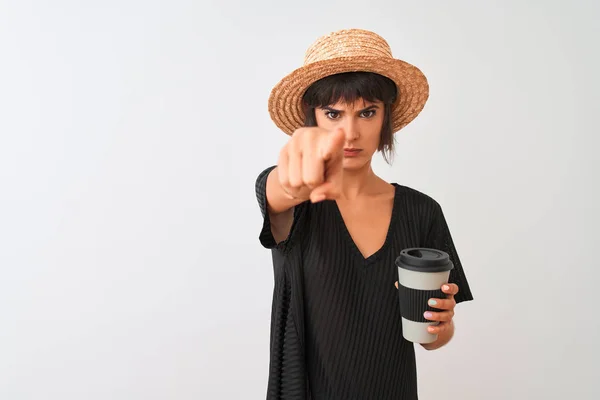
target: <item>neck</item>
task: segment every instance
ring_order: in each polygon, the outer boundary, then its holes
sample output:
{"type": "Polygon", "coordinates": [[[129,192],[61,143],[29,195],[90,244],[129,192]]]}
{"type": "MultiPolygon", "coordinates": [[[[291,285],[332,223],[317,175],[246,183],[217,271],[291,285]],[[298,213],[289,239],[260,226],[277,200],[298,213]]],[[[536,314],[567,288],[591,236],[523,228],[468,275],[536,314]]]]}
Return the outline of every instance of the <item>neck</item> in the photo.
{"type": "Polygon", "coordinates": [[[370,162],[362,168],[355,170],[344,170],[343,180],[342,195],[343,199],[351,200],[370,191],[379,179],[373,171],[370,162]]]}

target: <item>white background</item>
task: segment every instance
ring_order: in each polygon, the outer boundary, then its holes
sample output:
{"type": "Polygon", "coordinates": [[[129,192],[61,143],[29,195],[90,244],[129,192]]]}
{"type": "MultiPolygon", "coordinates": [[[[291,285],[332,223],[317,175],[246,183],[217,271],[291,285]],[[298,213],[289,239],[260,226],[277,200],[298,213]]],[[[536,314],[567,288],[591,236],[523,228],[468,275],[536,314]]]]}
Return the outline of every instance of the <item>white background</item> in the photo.
{"type": "Polygon", "coordinates": [[[398,134],[397,161],[389,168],[378,156],[374,168],[385,178],[428,193],[442,204],[476,299],[457,307],[455,340],[447,347],[433,352],[417,351],[421,399],[599,399],[598,266],[598,137],[600,7],[597,1],[378,1],[374,2],[186,1],[36,1],[0,1],[0,400],[45,399],[260,399],[265,397],[268,367],[269,331],[273,277],[270,254],[258,245],[261,220],[254,193],[254,179],[262,169],[276,162],[277,152],[287,139],[268,118],[267,97],[277,81],[302,63],[305,49],[319,36],[338,29],[355,27],[374,30],[388,40],[395,56],[420,66],[430,80],[431,98],[421,116],[398,134]]]}

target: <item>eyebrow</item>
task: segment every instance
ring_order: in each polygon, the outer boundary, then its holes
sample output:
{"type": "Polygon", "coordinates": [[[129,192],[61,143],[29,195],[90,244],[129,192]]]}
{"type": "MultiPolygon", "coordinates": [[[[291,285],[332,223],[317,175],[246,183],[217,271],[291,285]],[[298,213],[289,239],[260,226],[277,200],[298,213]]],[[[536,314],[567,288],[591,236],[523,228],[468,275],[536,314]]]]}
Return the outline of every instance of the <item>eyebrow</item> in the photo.
{"type": "MultiPolygon", "coordinates": [[[[363,113],[361,112],[369,111],[372,109],[379,109],[379,106],[374,104],[370,106],[358,111],[358,113],[363,113]]],[[[340,114],[344,112],[343,110],[338,110],[328,106],[324,106],[326,107],[322,107],[322,109],[328,111],[333,112],[340,113],[340,114]]]]}

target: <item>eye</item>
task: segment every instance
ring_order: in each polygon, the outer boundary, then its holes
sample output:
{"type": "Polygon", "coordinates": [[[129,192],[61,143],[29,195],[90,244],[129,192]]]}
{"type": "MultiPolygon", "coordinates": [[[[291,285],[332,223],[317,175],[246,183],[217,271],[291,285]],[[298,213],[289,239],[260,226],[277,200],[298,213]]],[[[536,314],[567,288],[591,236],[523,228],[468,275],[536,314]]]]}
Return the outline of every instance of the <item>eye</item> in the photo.
{"type": "Polygon", "coordinates": [[[325,114],[327,118],[332,119],[337,119],[338,116],[339,118],[339,114],[338,112],[330,111],[326,111],[325,114]]]}
{"type": "Polygon", "coordinates": [[[364,111],[359,115],[363,118],[369,118],[373,117],[376,113],[376,111],[374,110],[366,110],[368,111],[364,111]]]}

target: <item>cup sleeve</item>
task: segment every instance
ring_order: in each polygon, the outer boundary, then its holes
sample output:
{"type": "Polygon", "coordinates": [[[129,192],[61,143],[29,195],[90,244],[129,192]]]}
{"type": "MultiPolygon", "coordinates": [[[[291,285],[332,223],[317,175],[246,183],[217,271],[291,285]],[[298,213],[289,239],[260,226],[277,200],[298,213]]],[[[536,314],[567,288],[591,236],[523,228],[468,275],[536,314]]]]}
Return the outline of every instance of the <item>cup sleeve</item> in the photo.
{"type": "Polygon", "coordinates": [[[281,242],[277,243],[272,233],[271,227],[271,223],[267,207],[267,196],[266,191],[267,179],[270,173],[276,166],[271,166],[260,173],[256,180],[255,187],[256,196],[263,219],[263,221],[259,236],[259,240],[262,246],[269,249],[289,250],[293,244],[297,242],[305,230],[304,227],[308,219],[308,215],[309,202],[302,203],[294,207],[294,219],[288,237],[281,242]]]}
{"type": "Polygon", "coordinates": [[[449,283],[454,283],[459,287],[459,291],[455,298],[456,303],[473,300],[472,292],[453,240],[445,217],[442,209],[439,203],[435,202],[430,221],[425,247],[436,249],[446,252],[449,256],[455,267],[450,271],[449,283]]]}

